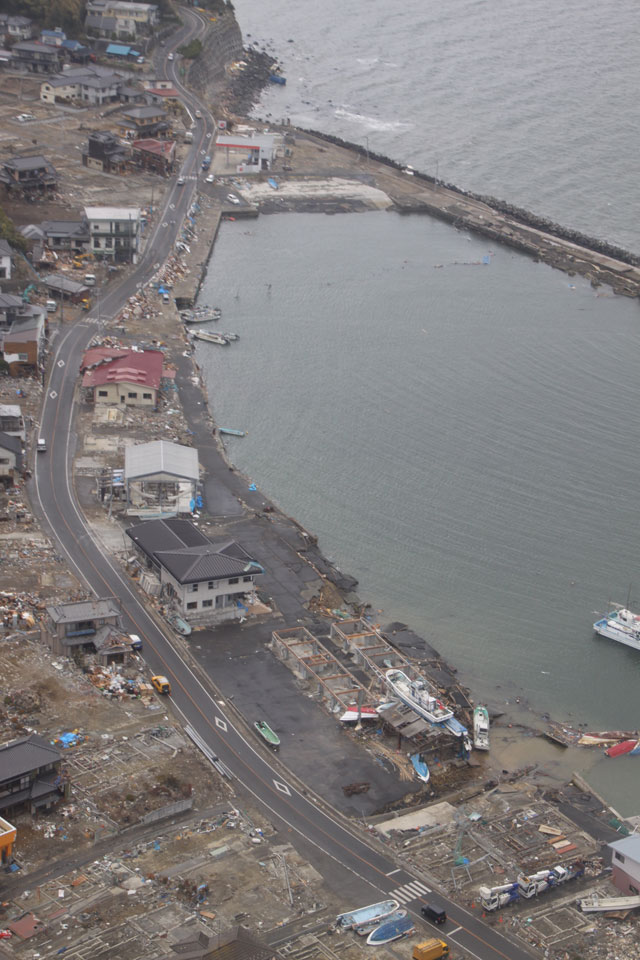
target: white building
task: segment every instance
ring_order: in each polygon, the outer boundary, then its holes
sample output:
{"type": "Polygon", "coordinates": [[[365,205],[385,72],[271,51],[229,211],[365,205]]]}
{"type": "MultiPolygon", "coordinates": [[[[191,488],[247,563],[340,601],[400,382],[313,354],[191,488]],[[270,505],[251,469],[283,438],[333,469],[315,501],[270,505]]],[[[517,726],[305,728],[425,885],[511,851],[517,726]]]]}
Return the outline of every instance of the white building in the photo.
{"type": "Polygon", "coordinates": [[[231,171],[244,174],[254,174],[271,171],[276,153],[276,135],[252,133],[248,135],[220,134],[216,140],[216,172],[223,172],[231,171]],[[219,156],[224,149],[224,171],[219,168],[219,156]]]}
{"type": "Polygon", "coordinates": [[[174,517],[147,521],[127,529],[126,533],[136,548],[144,564],[158,576],[162,597],[171,604],[176,613],[192,624],[208,625],[241,618],[247,613],[249,599],[253,598],[255,577],[264,573],[263,569],[236,541],[212,542],[190,521],[174,517]]]}
{"type": "Polygon", "coordinates": [[[12,259],[13,253],[12,249],[7,241],[1,238],[0,239],[0,281],[5,280],[10,280],[12,273],[12,259]]]}
{"type": "Polygon", "coordinates": [[[72,67],[55,76],[50,77],[40,85],[40,99],[45,102],[50,103],[78,100],[91,104],[99,105],[117,100],[123,81],[123,75],[104,67],[90,64],[86,66],[72,67]]]}
{"type": "Polygon", "coordinates": [[[108,259],[122,263],[136,263],[140,243],[141,221],[141,208],[131,207],[86,207],[83,212],[89,224],[90,250],[97,259],[108,259]]]}
{"type": "Polygon", "coordinates": [[[608,847],[612,850],[612,877],[614,885],[625,895],[640,895],[640,834],[634,834],[622,839],[609,843],[608,847]]]}
{"type": "Polygon", "coordinates": [[[194,448],[163,440],[158,440],[146,443],[127,446],[125,450],[124,473],[128,513],[141,517],[150,516],[174,516],[178,514],[189,514],[193,512],[200,482],[198,451],[194,448]]]}

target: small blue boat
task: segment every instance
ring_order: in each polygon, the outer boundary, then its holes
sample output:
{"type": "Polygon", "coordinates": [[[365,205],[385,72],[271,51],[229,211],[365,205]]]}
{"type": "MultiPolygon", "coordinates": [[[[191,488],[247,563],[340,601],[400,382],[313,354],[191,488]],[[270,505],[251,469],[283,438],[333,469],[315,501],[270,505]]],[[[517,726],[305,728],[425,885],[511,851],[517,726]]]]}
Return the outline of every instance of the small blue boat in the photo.
{"type": "Polygon", "coordinates": [[[379,925],[368,937],[366,942],[370,945],[381,945],[410,935],[414,932],[415,927],[413,918],[407,915],[405,911],[398,911],[398,913],[389,918],[379,925]]]}
{"type": "Polygon", "coordinates": [[[276,73],[270,73],[270,82],[281,85],[286,85],[286,78],[276,73]]]}
{"type": "Polygon", "coordinates": [[[231,428],[219,427],[218,430],[219,434],[241,437],[245,437],[245,431],[235,429],[231,428]]]}
{"type": "Polygon", "coordinates": [[[430,772],[427,764],[423,757],[419,752],[410,756],[410,760],[414,768],[416,774],[419,779],[425,783],[429,782],[430,772]]]}
{"type": "Polygon", "coordinates": [[[268,178],[268,183],[271,188],[275,190],[279,190],[279,185],[277,181],[273,178],[268,178]]]}

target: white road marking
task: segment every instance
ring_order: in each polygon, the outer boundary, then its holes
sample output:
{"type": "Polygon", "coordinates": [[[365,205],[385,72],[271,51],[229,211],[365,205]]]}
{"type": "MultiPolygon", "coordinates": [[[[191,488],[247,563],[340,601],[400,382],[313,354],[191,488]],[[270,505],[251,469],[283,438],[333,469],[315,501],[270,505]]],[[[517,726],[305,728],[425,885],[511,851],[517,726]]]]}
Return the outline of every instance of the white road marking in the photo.
{"type": "Polygon", "coordinates": [[[280,781],[274,778],[273,782],[277,790],[286,795],[291,796],[291,792],[288,786],[280,781]]]}
{"type": "Polygon", "coordinates": [[[401,868],[398,868],[386,874],[387,877],[390,877],[400,872],[401,872],[401,868]]]}
{"type": "Polygon", "coordinates": [[[217,726],[225,732],[227,732],[228,728],[227,724],[223,719],[219,717],[215,717],[215,722],[216,726],[217,726]]]}

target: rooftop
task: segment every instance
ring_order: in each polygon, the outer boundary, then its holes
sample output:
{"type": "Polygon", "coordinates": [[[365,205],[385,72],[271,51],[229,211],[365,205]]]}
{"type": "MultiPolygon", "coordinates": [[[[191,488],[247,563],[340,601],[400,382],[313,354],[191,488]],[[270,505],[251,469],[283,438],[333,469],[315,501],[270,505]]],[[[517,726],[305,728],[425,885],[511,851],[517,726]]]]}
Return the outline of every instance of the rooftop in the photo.
{"type": "Polygon", "coordinates": [[[159,389],[163,371],[163,355],[160,351],[152,350],[137,351],[124,349],[115,351],[110,355],[104,349],[101,356],[97,350],[85,352],[81,367],[84,372],[82,385],[89,388],[114,383],[129,383],[159,389]]]}
{"type": "Polygon", "coordinates": [[[3,781],[16,779],[46,765],[60,761],[61,756],[60,752],[41,736],[32,733],[28,736],[14,740],[0,746],[0,776],[3,781]]]}
{"type": "Polygon", "coordinates": [[[104,206],[100,207],[85,207],[84,212],[87,219],[93,221],[100,220],[105,221],[109,220],[114,221],[138,221],[140,218],[140,208],[134,207],[111,207],[104,206]]]}
{"type": "Polygon", "coordinates": [[[194,481],[199,481],[199,470],[198,453],[196,449],[168,441],[158,440],[125,447],[125,477],[129,480],[142,479],[160,474],[167,474],[176,478],[194,481]]]}
{"type": "Polygon", "coordinates": [[[72,623],[79,620],[102,619],[109,618],[120,615],[120,606],[116,598],[106,598],[102,599],[90,599],[74,602],[55,604],[46,607],[47,613],[54,623],[72,623]]]}

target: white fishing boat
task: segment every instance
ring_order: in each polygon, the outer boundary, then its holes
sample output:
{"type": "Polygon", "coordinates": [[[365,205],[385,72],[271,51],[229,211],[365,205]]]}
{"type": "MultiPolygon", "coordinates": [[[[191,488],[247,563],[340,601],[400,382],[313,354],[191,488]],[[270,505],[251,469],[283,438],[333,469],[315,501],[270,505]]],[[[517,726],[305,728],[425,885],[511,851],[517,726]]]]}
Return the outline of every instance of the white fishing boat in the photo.
{"type": "Polygon", "coordinates": [[[365,925],[376,924],[393,914],[400,906],[399,901],[394,899],[389,899],[354,910],[346,913],[339,914],[336,918],[336,924],[339,928],[356,930],[365,925]]]}
{"type": "Polygon", "coordinates": [[[430,691],[427,681],[423,678],[411,679],[404,673],[397,669],[386,670],[386,680],[388,685],[397,697],[410,707],[420,716],[432,723],[441,723],[453,717],[453,711],[446,706],[434,695],[430,691]]]}
{"type": "Polygon", "coordinates": [[[489,716],[487,708],[482,705],[477,705],[474,710],[473,717],[474,747],[478,750],[489,750],[490,745],[489,734],[489,716]]]}
{"type": "Polygon", "coordinates": [[[594,623],[594,631],[599,635],[631,647],[640,651],[640,616],[633,614],[628,608],[620,607],[610,612],[603,618],[594,623]]]}
{"type": "Polygon", "coordinates": [[[224,332],[224,333],[219,334],[222,336],[230,342],[237,341],[240,339],[239,335],[235,333],[224,332]]]}
{"type": "Polygon", "coordinates": [[[195,331],[192,335],[194,339],[217,344],[220,345],[229,345],[229,341],[219,334],[206,331],[195,331]]]}
{"type": "Polygon", "coordinates": [[[219,308],[207,308],[205,307],[182,311],[180,315],[184,323],[189,324],[196,324],[219,320],[223,314],[219,308]]]}

